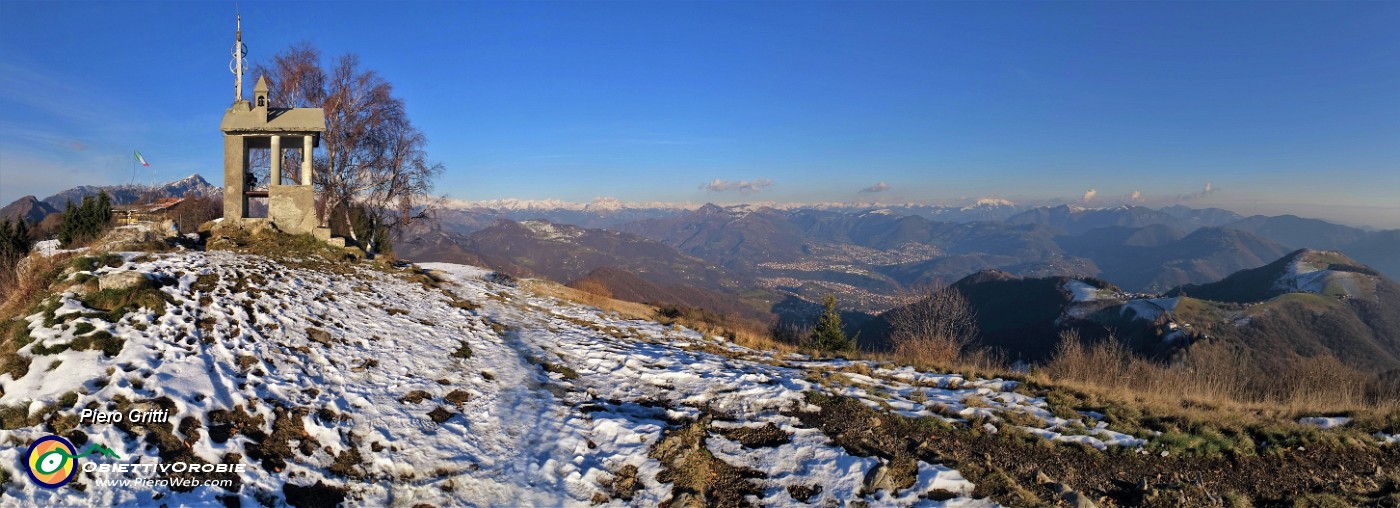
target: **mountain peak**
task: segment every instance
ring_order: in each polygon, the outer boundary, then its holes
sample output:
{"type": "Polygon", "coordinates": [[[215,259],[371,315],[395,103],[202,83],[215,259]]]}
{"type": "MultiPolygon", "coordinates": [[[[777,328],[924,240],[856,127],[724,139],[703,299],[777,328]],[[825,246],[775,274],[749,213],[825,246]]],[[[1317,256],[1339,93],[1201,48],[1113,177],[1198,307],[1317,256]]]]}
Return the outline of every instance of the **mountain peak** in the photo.
{"type": "Polygon", "coordinates": [[[694,211],[699,215],[715,215],[719,214],[728,215],[728,210],[713,203],[707,203],[694,211]]]}
{"type": "Polygon", "coordinates": [[[196,183],[204,185],[210,185],[199,173],[192,173],[192,174],[179,180],[165,184],[168,186],[183,183],[196,183]]]}
{"type": "Polygon", "coordinates": [[[30,224],[36,224],[49,214],[57,211],[46,203],[39,200],[34,196],[29,195],[19,198],[14,202],[0,209],[0,218],[7,219],[14,221],[22,220],[30,224]]]}
{"type": "Polygon", "coordinates": [[[979,208],[989,208],[1010,207],[1014,207],[1015,203],[1007,199],[992,197],[983,197],[977,199],[973,204],[963,207],[962,210],[971,210],[979,208]]]}

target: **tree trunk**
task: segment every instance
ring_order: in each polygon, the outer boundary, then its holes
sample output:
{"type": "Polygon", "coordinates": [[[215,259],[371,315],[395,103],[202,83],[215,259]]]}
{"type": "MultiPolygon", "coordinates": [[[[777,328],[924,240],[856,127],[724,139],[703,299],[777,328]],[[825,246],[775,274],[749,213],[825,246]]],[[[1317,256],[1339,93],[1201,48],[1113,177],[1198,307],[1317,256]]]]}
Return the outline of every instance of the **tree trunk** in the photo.
{"type": "Polygon", "coordinates": [[[359,240],[356,234],[353,223],[351,219],[349,205],[343,207],[344,209],[343,215],[346,228],[352,240],[357,244],[359,244],[359,240]]]}
{"type": "Polygon", "coordinates": [[[370,214],[368,221],[369,225],[367,235],[368,237],[365,250],[367,258],[374,258],[377,250],[377,239],[378,219],[377,214],[370,214]]]}

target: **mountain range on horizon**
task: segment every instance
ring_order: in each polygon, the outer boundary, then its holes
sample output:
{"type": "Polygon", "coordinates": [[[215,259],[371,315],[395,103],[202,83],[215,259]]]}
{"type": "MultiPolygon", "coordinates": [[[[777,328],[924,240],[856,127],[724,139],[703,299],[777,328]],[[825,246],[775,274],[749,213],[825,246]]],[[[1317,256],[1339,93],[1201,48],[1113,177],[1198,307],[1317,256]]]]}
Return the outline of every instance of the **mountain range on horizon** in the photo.
{"type": "Polygon", "coordinates": [[[36,196],[24,196],[0,209],[0,218],[16,219],[21,218],[35,225],[50,214],[61,212],[70,202],[76,205],[85,197],[93,196],[106,191],[114,204],[125,204],[132,203],[143,197],[167,198],[176,197],[215,197],[222,196],[222,188],[209,183],[200,174],[196,173],[180,179],[154,186],[139,184],[127,184],[100,186],[82,185],[64,190],[39,200],[36,196]]]}
{"type": "MultiPolygon", "coordinates": [[[[983,199],[966,206],[820,204],[770,206],[766,204],[684,206],[657,202],[641,204],[602,199],[582,206],[561,201],[500,200],[493,202],[452,202],[434,211],[435,222],[407,229],[399,242],[402,257],[444,260],[474,259],[524,275],[543,276],[568,284],[601,267],[631,272],[662,287],[682,286],[724,293],[740,286],[769,293],[758,299],[771,304],[787,295],[814,302],[829,291],[845,295],[852,310],[874,313],[890,307],[892,294],[911,287],[947,284],[982,270],[995,269],[1022,276],[1092,276],[1106,278],[1132,291],[1160,292],[1184,285],[1214,282],[1237,271],[1262,266],[1298,248],[1340,251],[1392,278],[1400,277],[1400,230],[1374,231],[1291,215],[1246,217],[1220,208],[1120,206],[1097,208],[1069,205],[1025,207],[1004,199],[983,199]],[[696,283],[694,271],[682,266],[701,266],[724,273],[706,278],[729,280],[729,286],[696,283]],[[531,238],[533,229],[558,227],[573,236],[541,242],[531,238]],[[599,243],[580,259],[570,237],[599,243]],[[500,252],[500,245],[530,244],[511,253],[500,252]],[[544,259],[561,259],[559,266],[542,269],[544,259]]],[[[106,190],[117,204],[134,201],[146,193],[162,197],[219,196],[222,190],[196,174],[161,185],[78,186],[41,199],[29,195],[1,209],[0,216],[36,222],[85,196],[106,190]]]]}

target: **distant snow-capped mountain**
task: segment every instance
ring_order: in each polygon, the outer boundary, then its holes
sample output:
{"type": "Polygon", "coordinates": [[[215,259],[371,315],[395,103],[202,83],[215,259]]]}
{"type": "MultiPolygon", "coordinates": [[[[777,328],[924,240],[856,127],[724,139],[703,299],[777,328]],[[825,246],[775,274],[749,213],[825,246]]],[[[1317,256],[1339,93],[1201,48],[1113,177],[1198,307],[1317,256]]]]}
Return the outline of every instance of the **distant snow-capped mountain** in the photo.
{"type": "Polygon", "coordinates": [[[785,202],[759,201],[717,204],[709,203],[650,201],[632,202],[610,197],[599,197],[589,202],[575,202],[556,199],[526,199],[448,200],[443,208],[460,212],[487,213],[515,220],[543,218],[558,222],[575,223],[571,215],[584,214],[594,218],[583,225],[594,226],[609,224],[613,221],[596,222],[597,217],[626,215],[635,219],[668,216],[678,213],[696,211],[709,206],[735,214],[745,214],[765,209],[785,211],[812,210],[857,214],[877,211],[902,216],[919,215],[934,221],[953,222],[1000,221],[1030,209],[1002,198],[984,197],[964,205],[940,205],[913,203],[837,202],[785,202]]]}
{"type": "Polygon", "coordinates": [[[626,202],[613,197],[599,197],[587,203],[575,202],[556,199],[546,199],[538,200],[509,198],[480,200],[448,200],[443,204],[447,208],[461,210],[488,209],[498,211],[581,211],[612,212],[623,210],[688,210],[697,208],[701,205],[689,203],[677,203],[656,201],[642,202],[626,202]]]}
{"type": "Polygon", "coordinates": [[[85,196],[93,196],[105,191],[116,205],[130,203],[149,193],[161,198],[174,197],[210,197],[222,195],[222,189],[209,183],[200,175],[196,173],[184,178],[154,187],[138,184],[127,184],[104,186],[94,186],[84,185],[65,190],[41,200],[56,210],[62,211],[68,202],[79,203],[85,196]]]}

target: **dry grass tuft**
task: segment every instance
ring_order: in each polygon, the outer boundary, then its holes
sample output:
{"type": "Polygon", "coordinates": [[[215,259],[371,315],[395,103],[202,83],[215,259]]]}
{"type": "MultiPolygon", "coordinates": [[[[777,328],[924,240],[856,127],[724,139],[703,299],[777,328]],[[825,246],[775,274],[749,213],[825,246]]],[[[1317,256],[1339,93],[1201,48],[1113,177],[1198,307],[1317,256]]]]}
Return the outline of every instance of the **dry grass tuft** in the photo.
{"type": "Polygon", "coordinates": [[[8,319],[32,308],[43,298],[49,295],[48,289],[55,283],[70,264],[70,259],[75,256],[69,252],[46,257],[35,254],[25,259],[26,268],[22,270],[12,269],[0,270],[0,319],[8,319]]]}

